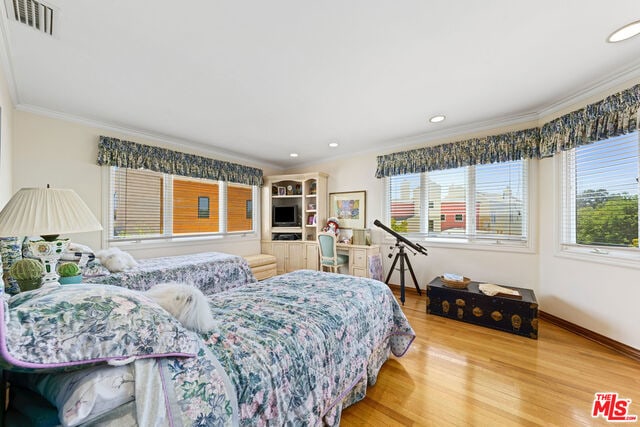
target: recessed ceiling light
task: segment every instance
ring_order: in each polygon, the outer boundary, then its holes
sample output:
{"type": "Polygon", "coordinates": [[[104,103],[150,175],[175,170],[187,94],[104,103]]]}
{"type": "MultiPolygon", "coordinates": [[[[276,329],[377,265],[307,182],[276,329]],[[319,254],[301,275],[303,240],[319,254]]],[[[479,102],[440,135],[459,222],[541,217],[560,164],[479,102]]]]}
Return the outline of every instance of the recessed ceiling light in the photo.
{"type": "Polygon", "coordinates": [[[640,34],[640,21],[636,21],[622,27],[614,32],[608,37],[607,41],[612,43],[622,41],[630,38],[636,35],[640,34]]]}
{"type": "Polygon", "coordinates": [[[332,142],[328,144],[329,147],[334,148],[338,147],[340,145],[336,142],[332,142]]]}
{"type": "Polygon", "coordinates": [[[438,123],[444,121],[446,117],[443,115],[437,115],[432,117],[428,120],[432,123],[438,123]]]}
{"type": "Polygon", "coordinates": [[[298,153],[290,153],[290,154],[289,156],[293,158],[294,158],[298,157],[298,153]]]}

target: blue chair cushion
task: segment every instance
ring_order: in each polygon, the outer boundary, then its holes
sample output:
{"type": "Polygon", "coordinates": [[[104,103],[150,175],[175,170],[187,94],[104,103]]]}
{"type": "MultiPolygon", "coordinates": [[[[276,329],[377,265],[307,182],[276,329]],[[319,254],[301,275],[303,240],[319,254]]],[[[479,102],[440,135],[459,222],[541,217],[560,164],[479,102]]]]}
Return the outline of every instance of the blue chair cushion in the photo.
{"type": "MultiPolygon", "coordinates": [[[[338,254],[337,255],[337,263],[338,265],[343,264],[348,264],[348,259],[349,259],[348,255],[338,254]]],[[[335,265],[329,260],[323,260],[321,265],[330,266],[335,265]]]]}

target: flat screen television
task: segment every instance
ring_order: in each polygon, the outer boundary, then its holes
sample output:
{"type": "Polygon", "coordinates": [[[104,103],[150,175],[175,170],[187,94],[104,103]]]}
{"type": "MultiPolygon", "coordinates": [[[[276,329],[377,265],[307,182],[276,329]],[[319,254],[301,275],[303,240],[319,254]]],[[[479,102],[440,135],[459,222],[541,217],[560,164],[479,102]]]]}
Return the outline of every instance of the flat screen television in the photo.
{"type": "Polygon", "coordinates": [[[279,226],[283,227],[287,227],[298,226],[298,205],[288,205],[286,206],[273,206],[273,210],[272,225],[275,227],[279,226]]]}

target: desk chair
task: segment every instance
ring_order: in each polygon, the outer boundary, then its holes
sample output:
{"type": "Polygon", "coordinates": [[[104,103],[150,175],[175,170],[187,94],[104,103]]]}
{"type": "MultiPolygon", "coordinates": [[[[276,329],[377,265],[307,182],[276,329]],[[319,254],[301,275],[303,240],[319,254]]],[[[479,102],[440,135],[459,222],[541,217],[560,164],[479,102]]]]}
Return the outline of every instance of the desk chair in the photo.
{"type": "Polygon", "coordinates": [[[319,232],[317,238],[319,249],[321,271],[325,271],[325,268],[329,268],[332,272],[337,273],[340,266],[348,265],[349,259],[348,255],[338,254],[336,244],[336,235],[330,232],[319,232]]]}

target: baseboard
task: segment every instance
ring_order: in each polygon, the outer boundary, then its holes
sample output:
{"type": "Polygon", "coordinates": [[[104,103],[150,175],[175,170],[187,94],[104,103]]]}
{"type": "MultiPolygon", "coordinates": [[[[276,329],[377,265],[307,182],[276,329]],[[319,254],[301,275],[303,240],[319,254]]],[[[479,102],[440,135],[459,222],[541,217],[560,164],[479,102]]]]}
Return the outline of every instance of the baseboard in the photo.
{"type": "MultiPolygon", "coordinates": [[[[409,286],[405,285],[405,292],[410,292],[416,295],[418,295],[418,293],[414,285],[412,283],[411,286],[409,286]]],[[[397,284],[390,283],[388,286],[395,289],[399,292],[400,292],[401,285],[397,284]]],[[[421,295],[425,295],[426,290],[421,288],[421,295]]]]}
{"type": "Polygon", "coordinates": [[[634,348],[592,331],[570,322],[540,310],[537,313],[539,318],[560,327],[573,333],[588,339],[613,350],[621,354],[637,361],[640,361],[640,350],[634,348]]]}

